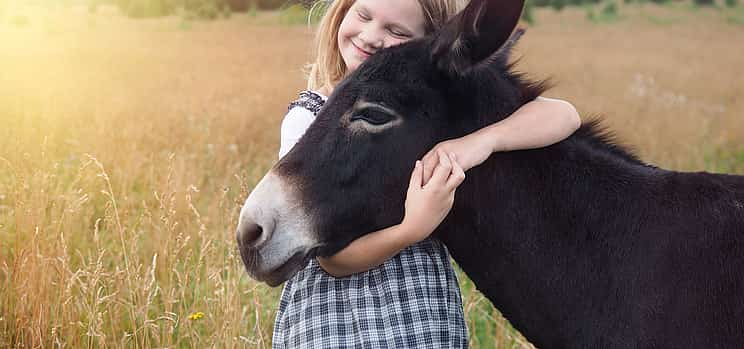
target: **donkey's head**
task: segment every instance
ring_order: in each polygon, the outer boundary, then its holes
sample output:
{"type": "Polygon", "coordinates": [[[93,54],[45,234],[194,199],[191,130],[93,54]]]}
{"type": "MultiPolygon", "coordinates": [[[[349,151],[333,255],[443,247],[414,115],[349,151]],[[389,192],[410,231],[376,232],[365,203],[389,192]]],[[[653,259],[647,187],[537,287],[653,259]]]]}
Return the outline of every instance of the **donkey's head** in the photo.
{"type": "Polygon", "coordinates": [[[491,1],[474,0],[441,30],[426,37],[383,50],[370,57],[336,89],[303,137],[286,156],[281,159],[253,190],[242,209],[237,232],[237,239],[242,259],[252,276],[273,286],[289,278],[314,255],[332,255],[362,235],[400,222],[403,216],[405,193],[414,162],[439,141],[463,135],[510,113],[531,96],[526,96],[518,78],[508,72],[508,52],[512,42],[510,38],[521,13],[524,0],[491,1]]]}

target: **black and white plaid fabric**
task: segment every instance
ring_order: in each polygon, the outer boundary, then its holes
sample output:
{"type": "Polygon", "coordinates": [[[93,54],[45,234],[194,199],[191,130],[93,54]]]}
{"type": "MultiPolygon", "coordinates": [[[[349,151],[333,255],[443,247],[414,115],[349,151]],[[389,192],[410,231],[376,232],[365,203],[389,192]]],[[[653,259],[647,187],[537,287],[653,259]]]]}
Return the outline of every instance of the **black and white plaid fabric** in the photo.
{"type": "Polygon", "coordinates": [[[296,275],[285,283],[277,313],[273,335],[273,348],[311,348],[315,349],[336,348],[468,348],[468,337],[456,275],[450,263],[448,251],[438,240],[428,239],[405,249],[399,254],[375,269],[341,278],[336,278],[326,273],[315,259],[296,275]]]}
{"type": "MultiPolygon", "coordinates": [[[[461,295],[456,274],[450,262],[450,256],[445,246],[437,239],[427,239],[404,249],[379,267],[342,278],[336,278],[326,273],[315,259],[285,283],[276,317],[273,335],[273,348],[314,349],[341,348],[381,349],[386,348],[468,348],[468,334],[463,312],[461,295]]],[[[325,102],[321,97],[311,92],[299,98],[292,106],[302,106],[315,114],[320,109],[316,102],[325,102]]]]}
{"type": "Polygon", "coordinates": [[[325,102],[324,98],[316,93],[309,91],[301,91],[298,99],[290,103],[288,110],[290,110],[295,107],[301,107],[313,113],[313,115],[317,115],[320,110],[325,102]]]}

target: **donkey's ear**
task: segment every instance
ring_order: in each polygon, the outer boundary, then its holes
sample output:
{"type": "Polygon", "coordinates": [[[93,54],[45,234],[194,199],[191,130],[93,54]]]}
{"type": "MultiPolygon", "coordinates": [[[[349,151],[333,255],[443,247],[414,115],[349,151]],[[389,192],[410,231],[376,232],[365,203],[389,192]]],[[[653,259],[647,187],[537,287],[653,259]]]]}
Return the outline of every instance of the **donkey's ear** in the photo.
{"type": "Polygon", "coordinates": [[[460,13],[452,18],[436,35],[432,47],[432,57],[439,69],[451,76],[461,75],[478,63],[488,58],[500,49],[509,39],[520,18],[525,0],[471,0],[467,7],[460,13]]]}

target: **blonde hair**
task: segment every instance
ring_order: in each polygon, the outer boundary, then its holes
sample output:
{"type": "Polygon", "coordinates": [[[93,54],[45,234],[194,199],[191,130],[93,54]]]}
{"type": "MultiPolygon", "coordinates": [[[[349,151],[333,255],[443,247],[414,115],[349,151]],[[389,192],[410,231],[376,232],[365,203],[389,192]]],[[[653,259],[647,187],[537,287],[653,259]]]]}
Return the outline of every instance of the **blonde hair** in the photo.
{"type": "MultiPolygon", "coordinates": [[[[347,67],[341,55],[337,39],[340,25],[355,0],[334,0],[328,7],[319,24],[315,39],[315,61],[309,65],[308,84],[308,90],[317,90],[324,86],[333,87],[344,78],[347,72],[347,67]]],[[[427,34],[439,29],[453,16],[467,4],[468,0],[417,0],[422,8],[425,18],[425,30],[427,34]]]]}

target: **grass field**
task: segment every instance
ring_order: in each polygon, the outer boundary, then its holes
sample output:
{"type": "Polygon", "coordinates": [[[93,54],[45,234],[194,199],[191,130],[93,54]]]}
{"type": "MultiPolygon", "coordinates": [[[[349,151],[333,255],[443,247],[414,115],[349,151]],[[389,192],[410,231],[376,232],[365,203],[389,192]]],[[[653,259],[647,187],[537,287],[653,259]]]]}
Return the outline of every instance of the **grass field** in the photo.
{"type": "MultiPolygon", "coordinates": [[[[85,8],[3,8],[0,12],[0,256],[0,347],[96,347],[269,347],[279,289],[271,289],[248,278],[235,252],[234,231],[239,209],[248,192],[276,159],[280,123],[287,105],[304,85],[301,68],[309,60],[310,27],[282,25],[277,13],[245,14],[214,22],[187,22],[178,17],[130,21],[108,7],[90,15],[85,8]]],[[[573,8],[558,13],[541,9],[536,12],[537,25],[530,28],[518,47],[521,69],[539,77],[553,77],[558,86],[547,94],[572,101],[584,118],[601,114],[624,142],[633,146],[644,160],[672,169],[744,173],[744,11],[737,9],[697,9],[683,3],[663,7],[648,5],[622,6],[618,20],[588,22],[585,9],[573,8]]],[[[527,344],[463,276],[463,294],[473,348],[521,348],[527,344]]]]}

